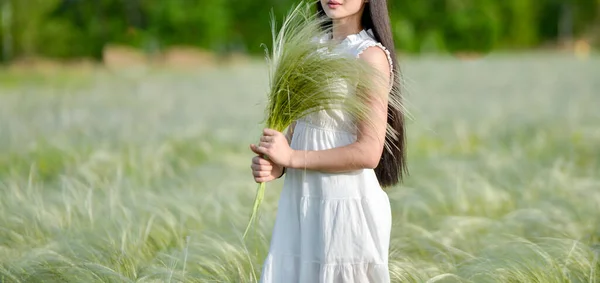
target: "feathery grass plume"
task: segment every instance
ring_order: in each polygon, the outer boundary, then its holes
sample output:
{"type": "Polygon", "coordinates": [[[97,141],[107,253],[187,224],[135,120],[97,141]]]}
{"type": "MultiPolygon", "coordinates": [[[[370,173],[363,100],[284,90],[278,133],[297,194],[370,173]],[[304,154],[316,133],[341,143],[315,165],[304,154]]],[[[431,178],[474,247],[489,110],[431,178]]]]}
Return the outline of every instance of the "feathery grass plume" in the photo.
{"type": "MultiPolygon", "coordinates": [[[[273,46],[270,54],[266,52],[266,58],[269,68],[269,90],[266,111],[266,127],[282,132],[293,122],[306,115],[323,110],[341,110],[353,117],[354,121],[363,121],[368,123],[370,94],[385,81],[381,73],[365,62],[342,52],[333,52],[338,43],[332,40],[325,40],[330,33],[330,28],[323,28],[324,19],[311,12],[309,3],[300,2],[286,17],[279,31],[276,33],[275,22],[272,15],[271,22],[273,46]]],[[[256,216],[264,195],[265,183],[261,183],[258,187],[250,220],[242,238],[245,238],[256,216]]],[[[384,89],[389,89],[388,85],[383,85],[384,89]]],[[[389,102],[394,105],[394,100],[389,102]]]]}

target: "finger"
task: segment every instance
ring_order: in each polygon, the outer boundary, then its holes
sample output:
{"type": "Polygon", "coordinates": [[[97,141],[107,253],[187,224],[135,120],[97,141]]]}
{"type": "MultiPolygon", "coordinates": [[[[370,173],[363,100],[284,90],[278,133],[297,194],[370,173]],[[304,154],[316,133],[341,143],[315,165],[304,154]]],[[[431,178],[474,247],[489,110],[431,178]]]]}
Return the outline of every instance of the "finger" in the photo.
{"type": "Polygon", "coordinates": [[[250,144],[250,149],[255,153],[260,155],[261,153],[257,150],[257,146],[253,144],[250,144]]]}
{"type": "Polygon", "coordinates": [[[259,152],[258,154],[260,154],[259,156],[255,156],[252,158],[252,162],[253,164],[268,165],[273,165],[273,162],[270,161],[263,157],[265,155],[259,152]]]}
{"type": "Polygon", "coordinates": [[[270,175],[271,174],[266,174],[263,172],[255,172],[253,175],[254,178],[257,179],[264,179],[269,177],[270,175]]]}
{"type": "Polygon", "coordinates": [[[259,144],[260,149],[261,148],[263,148],[267,149],[272,147],[272,143],[264,142],[261,141],[259,144]]]}
{"type": "Polygon", "coordinates": [[[269,165],[260,165],[260,168],[258,170],[260,171],[271,172],[273,168],[273,166],[269,165]]]}
{"type": "Polygon", "coordinates": [[[255,181],[258,183],[268,182],[274,179],[271,177],[255,177],[255,181]]]}
{"type": "Polygon", "coordinates": [[[262,136],[260,139],[261,142],[265,142],[269,143],[273,141],[274,140],[273,136],[262,136]]]}
{"type": "MultiPolygon", "coordinates": [[[[272,167],[272,162],[269,161],[260,156],[255,156],[252,160],[252,164],[263,165],[271,165],[272,167]]],[[[260,153],[259,153],[259,154],[263,155],[260,153]]]]}
{"type": "Polygon", "coordinates": [[[268,156],[268,151],[267,147],[263,146],[262,146],[259,144],[258,146],[252,145],[253,149],[253,151],[261,157],[268,156]]]}
{"type": "Polygon", "coordinates": [[[265,177],[269,176],[270,172],[266,171],[253,171],[253,176],[256,177],[265,177]]]}
{"type": "Polygon", "coordinates": [[[266,127],[263,131],[263,135],[266,136],[274,136],[278,134],[279,132],[275,130],[267,128],[266,127]]]}
{"type": "Polygon", "coordinates": [[[269,164],[254,164],[254,162],[251,166],[251,169],[255,171],[266,171],[270,172],[273,168],[274,167],[269,164]]]}
{"type": "MultiPolygon", "coordinates": [[[[256,153],[260,155],[262,157],[262,156],[266,156],[268,155],[267,152],[268,151],[267,148],[263,147],[259,145],[255,147],[256,153]]],[[[260,158],[263,159],[264,159],[264,158],[260,158]]]]}

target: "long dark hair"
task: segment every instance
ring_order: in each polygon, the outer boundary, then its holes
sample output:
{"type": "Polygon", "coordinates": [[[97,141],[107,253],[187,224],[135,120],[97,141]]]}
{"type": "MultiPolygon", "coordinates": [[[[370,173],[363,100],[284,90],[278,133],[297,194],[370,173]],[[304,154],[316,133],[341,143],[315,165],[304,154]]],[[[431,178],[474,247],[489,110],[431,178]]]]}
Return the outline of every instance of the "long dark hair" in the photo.
{"type": "MultiPolygon", "coordinates": [[[[391,145],[388,149],[384,149],[379,163],[375,170],[379,183],[383,187],[387,187],[395,185],[401,181],[408,172],[406,161],[406,146],[405,123],[405,116],[401,109],[397,109],[394,107],[388,107],[388,114],[387,123],[396,133],[395,137],[389,134],[386,135],[386,143],[391,145]]],[[[393,91],[389,94],[396,97],[391,97],[390,100],[394,99],[401,102],[401,74],[395,51],[395,46],[393,38],[387,4],[387,0],[372,0],[364,4],[365,5],[361,20],[362,25],[365,30],[371,29],[376,40],[382,44],[390,53],[393,64],[393,91]]],[[[317,12],[320,17],[327,17],[320,2],[316,0],[316,6],[317,12]]],[[[331,21],[324,23],[324,28],[331,25],[331,21]]]]}

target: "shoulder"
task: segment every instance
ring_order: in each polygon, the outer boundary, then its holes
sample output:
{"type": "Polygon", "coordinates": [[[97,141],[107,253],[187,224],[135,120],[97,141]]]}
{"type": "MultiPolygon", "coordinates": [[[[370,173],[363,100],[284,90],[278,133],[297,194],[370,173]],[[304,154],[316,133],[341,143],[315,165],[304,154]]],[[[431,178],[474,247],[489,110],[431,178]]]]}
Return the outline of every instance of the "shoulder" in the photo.
{"type": "Polygon", "coordinates": [[[391,60],[389,54],[385,48],[379,44],[374,44],[363,49],[358,56],[360,59],[365,61],[375,68],[381,72],[385,74],[390,75],[392,71],[391,60]]]}
{"type": "Polygon", "coordinates": [[[376,40],[372,30],[370,29],[368,30],[363,30],[360,34],[360,42],[357,47],[357,57],[364,60],[373,65],[381,69],[387,73],[392,72],[393,66],[393,62],[390,51],[386,47],[376,40]]]}
{"type": "Polygon", "coordinates": [[[358,56],[361,59],[371,63],[376,63],[387,65],[388,63],[388,56],[386,51],[384,47],[379,45],[372,45],[367,47],[362,50],[358,56]]]}

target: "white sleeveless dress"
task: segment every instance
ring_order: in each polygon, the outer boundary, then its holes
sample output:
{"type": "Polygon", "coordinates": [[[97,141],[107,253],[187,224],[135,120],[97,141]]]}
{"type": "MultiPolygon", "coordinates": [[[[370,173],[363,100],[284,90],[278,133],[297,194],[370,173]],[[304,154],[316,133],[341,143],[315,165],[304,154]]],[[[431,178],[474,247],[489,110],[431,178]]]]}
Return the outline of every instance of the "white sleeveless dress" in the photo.
{"type": "MultiPolygon", "coordinates": [[[[301,169],[287,169],[279,203],[269,251],[264,263],[260,282],[267,283],[380,283],[389,282],[388,255],[391,227],[391,211],[388,195],[381,189],[373,169],[369,169],[333,174],[301,169]]],[[[347,145],[356,141],[356,133],[349,117],[338,111],[322,111],[297,121],[292,139],[291,148],[298,150],[323,150],[347,145]]],[[[347,52],[357,58],[367,47],[378,46],[388,54],[388,62],[392,62],[388,51],[375,40],[371,30],[362,30],[361,32],[348,36],[336,48],[335,52],[347,52]]]]}

